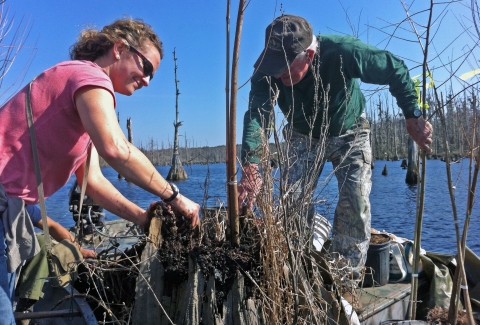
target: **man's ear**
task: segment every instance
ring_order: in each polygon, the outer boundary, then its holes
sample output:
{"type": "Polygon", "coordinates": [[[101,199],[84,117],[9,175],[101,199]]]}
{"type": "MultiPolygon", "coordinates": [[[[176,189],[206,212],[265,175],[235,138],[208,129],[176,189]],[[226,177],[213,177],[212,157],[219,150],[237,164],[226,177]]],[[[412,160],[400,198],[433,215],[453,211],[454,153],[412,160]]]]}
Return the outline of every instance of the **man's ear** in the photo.
{"type": "Polygon", "coordinates": [[[313,49],[307,49],[306,51],[309,58],[310,62],[312,62],[315,54],[315,50],[313,49]]]}

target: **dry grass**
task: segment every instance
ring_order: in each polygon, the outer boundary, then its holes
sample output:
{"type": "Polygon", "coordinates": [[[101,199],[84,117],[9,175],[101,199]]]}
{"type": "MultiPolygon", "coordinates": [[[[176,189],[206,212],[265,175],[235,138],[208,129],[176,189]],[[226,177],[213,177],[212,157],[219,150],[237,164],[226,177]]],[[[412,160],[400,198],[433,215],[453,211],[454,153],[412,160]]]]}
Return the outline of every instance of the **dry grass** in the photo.
{"type": "MultiPolygon", "coordinates": [[[[427,318],[427,321],[435,324],[442,325],[450,325],[449,321],[448,320],[448,316],[449,310],[445,308],[435,307],[429,311],[427,318]]],[[[457,325],[467,325],[468,323],[468,319],[466,315],[465,311],[460,311],[459,309],[457,316],[457,325]]]]}

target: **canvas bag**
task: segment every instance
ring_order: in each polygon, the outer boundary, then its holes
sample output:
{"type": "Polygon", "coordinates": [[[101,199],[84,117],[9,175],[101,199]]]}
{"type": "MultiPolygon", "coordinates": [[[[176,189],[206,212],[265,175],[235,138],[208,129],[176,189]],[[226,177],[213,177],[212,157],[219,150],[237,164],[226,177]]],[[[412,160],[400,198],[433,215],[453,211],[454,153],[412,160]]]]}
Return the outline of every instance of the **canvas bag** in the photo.
{"type": "MultiPolygon", "coordinates": [[[[399,237],[391,233],[384,231],[378,231],[373,228],[372,233],[379,233],[388,235],[391,239],[390,244],[389,278],[389,282],[399,282],[406,281],[410,280],[412,273],[412,269],[414,254],[414,242],[411,240],[405,238],[399,237]]],[[[420,256],[425,255],[426,253],[425,249],[420,248],[420,256]]],[[[422,267],[421,262],[419,265],[420,271],[422,267]]]]}
{"type": "MultiPolygon", "coordinates": [[[[403,238],[397,237],[391,241],[390,262],[390,279],[394,282],[409,281],[411,278],[414,261],[414,241],[403,238]]],[[[420,247],[420,257],[426,255],[426,250],[420,247]]],[[[419,267],[418,272],[422,271],[422,260],[420,259],[418,267],[419,267]]]]}
{"type": "Polygon", "coordinates": [[[412,270],[412,265],[408,261],[405,255],[405,251],[404,246],[400,242],[392,240],[390,246],[390,258],[389,269],[390,267],[389,277],[390,281],[395,282],[400,282],[407,279],[407,276],[411,276],[412,270]]]}
{"type": "MultiPolygon", "coordinates": [[[[77,266],[83,259],[79,246],[66,238],[52,248],[52,245],[47,221],[45,201],[43,187],[43,182],[41,177],[39,160],[33,121],[33,115],[31,105],[31,94],[32,80],[28,86],[25,101],[27,119],[30,135],[37,182],[37,188],[39,197],[43,228],[44,228],[45,245],[47,252],[47,258],[49,269],[50,280],[54,286],[65,286],[76,280],[77,274],[77,266]]],[[[82,207],[84,195],[86,187],[86,182],[90,160],[91,145],[88,149],[87,165],[85,169],[82,185],[82,191],[80,199],[80,212],[82,207]]]]}
{"type": "Polygon", "coordinates": [[[50,282],[55,286],[65,286],[75,281],[77,277],[77,267],[79,262],[83,261],[83,257],[78,246],[68,239],[65,239],[52,248],[50,256],[48,259],[49,264],[50,282]]]}

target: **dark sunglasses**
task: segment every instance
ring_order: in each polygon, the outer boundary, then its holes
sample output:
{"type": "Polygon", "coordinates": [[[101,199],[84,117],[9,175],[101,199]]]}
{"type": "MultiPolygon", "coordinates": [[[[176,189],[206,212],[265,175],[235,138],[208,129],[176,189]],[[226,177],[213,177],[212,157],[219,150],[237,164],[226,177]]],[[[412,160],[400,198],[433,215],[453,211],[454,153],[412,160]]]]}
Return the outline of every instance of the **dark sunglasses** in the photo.
{"type": "Polygon", "coordinates": [[[141,53],[134,47],[130,45],[128,45],[130,50],[135,53],[141,58],[143,65],[143,72],[145,76],[149,76],[150,80],[150,82],[153,78],[153,68],[154,70],[152,63],[141,53]]]}

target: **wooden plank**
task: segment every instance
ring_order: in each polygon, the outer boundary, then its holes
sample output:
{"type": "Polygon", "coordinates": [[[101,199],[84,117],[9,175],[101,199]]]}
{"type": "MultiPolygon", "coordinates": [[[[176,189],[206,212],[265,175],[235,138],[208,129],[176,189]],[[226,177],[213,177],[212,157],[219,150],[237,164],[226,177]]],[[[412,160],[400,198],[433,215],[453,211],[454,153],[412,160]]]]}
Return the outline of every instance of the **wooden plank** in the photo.
{"type": "Polygon", "coordinates": [[[223,322],[218,310],[216,297],[215,294],[215,280],[213,276],[209,276],[208,281],[206,285],[204,295],[204,299],[206,299],[202,305],[201,317],[203,324],[223,325],[223,322]]]}
{"type": "Polygon", "coordinates": [[[237,325],[246,324],[242,314],[242,310],[241,305],[245,299],[244,294],[244,278],[242,274],[237,270],[233,287],[229,294],[233,295],[232,296],[232,304],[233,324],[237,325]]]}
{"type": "Polygon", "coordinates": [[[181,312],[180,317],[178,324],[199,324],[198,311],[198,296],[197,292],[198,284],[198,275],[199,271],[195,262],[189,256],[189,268],[188,275],[187,286],[185,294],[182,298],[182,303],[180,307],[181,312]]]}
{"type": "MultiPolygon", "coordinates": [[[[176,301],[177,291],[175,287],[172,291],[172,295],[170,296],[163,294],[160,298],[159,296],[162,305],[167,312],[168,315],[175,315],[176,301]]],[[[167,317],[164,314],[160,315],[161,322],[160,323],[161,325],[165,324],[170,324],[167,317]]],[[[168,289],[164,289],[163,293],[166,293],[164,292],[168,289]]]]}
{"type": "Polygon", "coordinates": [[[246,307],[244,313],[245,324],[265,324],[262,320],[261,316],[258,311],[260,309],[261,311],[261,306],[262,306],[258,300],[250,299],[249,298],[246,302],[246,307]]]}
{"type": "MultiPolygon", "coordinates": [[[[157,257],[157,252],[162,240],[161,235],[161,227],[162,223],[159,218],[152,218],[150,226],[150,237],[152,241],[148,242],[142,253],[141,260],[137,282],[135,298],[135,306],[133,312],[133,323],[145,325],[162,324],[162,317],[165,313],[163,307],[160,303],[160,299],[163,294],[164,288],[164,270],[163,266],[157,257]]],[[[167,317],[167,324],[171,324],[167,317]]]]}
{"type": "Polygon", "coordinates": [[[67,309],[62,310],[47,311],[33,312],[26,313],[20,312],[14,312],[15,321],[16,320],[39,319],[45,318],[68,317],[78,317],[82,316],[81,312],[79,311],[72,311],[68,309],[67,309]]]}
{"type": "Polygon", "coordinates": [[[342,311],[342,307],[339,303],[333,292],[327,290],[323,287],[319,287],[322,297],[326,303],[326,323],[329,325],[345,325],[349,324],[348,319],[347,321],[346,316],[342,311]]]}

